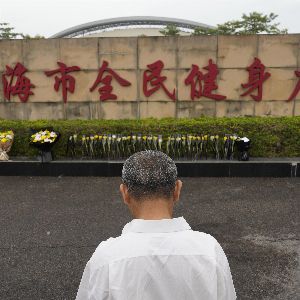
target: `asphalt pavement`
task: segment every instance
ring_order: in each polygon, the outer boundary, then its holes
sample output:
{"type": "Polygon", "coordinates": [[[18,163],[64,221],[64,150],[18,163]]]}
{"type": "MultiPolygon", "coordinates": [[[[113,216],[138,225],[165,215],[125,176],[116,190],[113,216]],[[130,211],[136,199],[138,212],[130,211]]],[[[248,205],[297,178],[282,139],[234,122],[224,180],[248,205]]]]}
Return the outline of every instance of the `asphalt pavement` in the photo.
{"type": "MultiPolygon", "coordinates": [[[[0,177],[0,300],[19,299],[25,300],[46,299],[74,299],[85,264],[99,243],[107,238],[120,235],[122,228],[131,218],[120,198],[118,190],[120,178],[82,177],[0,177]]],[[[300,252],[299,227],[300,205],[300,178],[183,178],[184,185],[181,199],[175,210],[175,216],[184,216],[193,229],[212,234],[219,241],[228,257],[238,298],[244,300],[275,299],[293,300],[300,299],[300,252]]]]}

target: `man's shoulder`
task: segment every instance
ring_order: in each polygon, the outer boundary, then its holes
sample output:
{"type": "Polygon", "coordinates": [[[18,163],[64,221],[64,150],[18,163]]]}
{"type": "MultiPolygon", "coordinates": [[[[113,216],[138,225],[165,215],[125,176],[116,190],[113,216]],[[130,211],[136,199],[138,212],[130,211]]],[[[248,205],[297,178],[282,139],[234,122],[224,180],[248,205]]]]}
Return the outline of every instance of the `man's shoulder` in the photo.
{"type": "Polygon", "coordinates": [[[134,253],[134,245],[131,243],[135,241],[135,238],[128,234],[124,235],[121,235],[117,237],[112,237],[100,243],[94,252],[90,260],[93,265],[97,265],[99,267],[106,265],[112,262],[126,257],[126,254],[130,248],[134,253]]]}
{"type": "Polygon", "coordinates": [[[205,240],[213,242],[216,242],[216,240],[213,236],[208,233],[203,232],[199,231],[195,231],[191,229],[192,230],[189,230],[183,231],[183,235],[184,234],[188,237],[192,239],[196,238],[197,239],[205,240]]]}
{"type": "Polygon", "coordinates": [[[183,251],[187,251],[191,253],[200,254],[214,255],[215,251],[215,248],[219,246],[219,244],[217,240],[211,235],[207,233],[196,231],[190,230],[186,230],[188,231],[183,231],[178,233],[178,235],[175,235],[171,236],[170,242],[172,242],[173,243],[175,247],[181,248],[182,246],[183,250],[183,251]]]}
{"type": "MultiPolygon", "coordinates": [[[[123,234],[117,237],[112,237],[100,243],[96,249],[90,260],[93,265],[100,267],[119,260],[133,256],[147,255],[149,248],[152,244],[151,237],[157,240],[157,236],[153,236],[146,234],[136,233],[131,233],[127,234],[123,234]]],[[[216,255],[216,249],[220,246],[216,239],[209,234],[202,232],[190,230],[184,230],[186,231],[175,232],[164,235],[163,240],[161,240],[162,236],[160,236],[162,254],[171,249],[173,254],[186,254],[201,255],[213,257],[216,255]]],[[[156,251],[159,255],[159,250],[156,251]]]]}
{"type": "Polygon", "coordinates": [[[110,261],[113,254],[112,250],[115,246],[118,240],[118,238],[111,237],[111,238],[101,242],[97,247],[92,256],[90,260],[92,263],[98,266],[101,266],[106,264],[110,261]]]}

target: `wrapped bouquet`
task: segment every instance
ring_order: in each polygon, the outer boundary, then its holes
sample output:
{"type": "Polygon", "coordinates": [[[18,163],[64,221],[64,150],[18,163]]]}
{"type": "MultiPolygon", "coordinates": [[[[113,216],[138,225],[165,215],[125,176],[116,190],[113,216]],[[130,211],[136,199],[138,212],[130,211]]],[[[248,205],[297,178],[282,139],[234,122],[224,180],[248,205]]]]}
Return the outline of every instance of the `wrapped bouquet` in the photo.
{"type": "Polygon", "coordinates": [[[251,142],[249,138],[245,137],[238,137],[236,141],[238,152],[238,160],[244,161],[248,161],[249,159],[249,155],[248,150],[249,152],[251,142]]]}
{"type": "Polygon", "coordinates": [[[37,131],[32,134],[30,138],[30,145],[34,146],[35,148],[39,149],[40,153],[40,160],[43,162],[47,161],[51,161],[53,158],[51,151],[52,148],[59,138],[60,134],[59,133],[52,130],[44,129],[43,130],[37,131]]]}
{"type": "Polygon", "coordinates": [[[9,160],[9,158],[7,154],[10,150],[12,146],[14,138],[14,134],[13,131],[8,131],[4,132],[0,132],[0,161],[5,161],[9,160]]]}

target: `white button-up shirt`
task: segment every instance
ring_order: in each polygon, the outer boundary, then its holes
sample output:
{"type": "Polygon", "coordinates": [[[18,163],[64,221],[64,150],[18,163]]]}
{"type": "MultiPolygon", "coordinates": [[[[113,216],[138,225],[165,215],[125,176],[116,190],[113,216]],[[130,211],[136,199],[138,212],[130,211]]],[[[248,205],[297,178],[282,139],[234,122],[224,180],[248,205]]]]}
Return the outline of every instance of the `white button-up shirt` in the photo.
{"type": "Polygon", "coordinates": [[[236,296],[228,261],[219,243],[210,235],[197,231],[193,231],[183,217],[170,219],[152,220],[134,219],[123,228],[122,235],[116,238],[110,238],[99,245],[86,266],[82,277],[76,300],[101,300],[106,299],[123,300],[193,300],[197,299],[210,300],[229,300],[236,299],[236,296]]]}

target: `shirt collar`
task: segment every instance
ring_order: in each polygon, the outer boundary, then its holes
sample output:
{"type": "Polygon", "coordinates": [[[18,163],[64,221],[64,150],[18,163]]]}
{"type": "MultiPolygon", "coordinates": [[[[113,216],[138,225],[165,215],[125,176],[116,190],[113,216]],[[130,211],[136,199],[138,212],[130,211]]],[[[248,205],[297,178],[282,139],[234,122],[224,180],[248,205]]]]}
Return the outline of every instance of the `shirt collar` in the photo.
{"type": "Polygon", "coordinates": [[[122,231],[122,234],[125,234],[129,232],[142,233],[157,233],[174,232],[179,231],[190,230],[191,228],[184,218],[183,217],[179,217],[179,218],[168,219],[154,220],[134,219],[130,222],[125,225],[122,231]]]}

